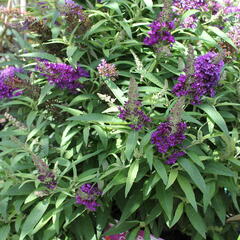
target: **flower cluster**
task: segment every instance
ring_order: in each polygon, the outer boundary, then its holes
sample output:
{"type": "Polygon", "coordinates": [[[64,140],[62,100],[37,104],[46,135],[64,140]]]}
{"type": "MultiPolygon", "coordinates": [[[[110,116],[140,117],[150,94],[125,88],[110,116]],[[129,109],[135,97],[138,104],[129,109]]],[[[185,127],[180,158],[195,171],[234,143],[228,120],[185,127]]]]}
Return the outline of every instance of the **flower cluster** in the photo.
{"type": "Polygon", "coordinates": [[[184,9],[184,11],[192,9],[200,9],[207,10],[208,8],[207,1],[205,0],[193,0],[195,1],[191,0],[174,0],[173,2],[173,6],[177,7],[178,9],[183,11],[184,9]]]}
{"type": "Polygon", "coordinates": [[[87,15],[84,11],[82,7],[82,6],[71,0],[65,0],[64,12],[63,10],[60,14],[64,15],[67,23],[67,30],[69,31],[73,31],[78,23],[80,25],[77,30],[76,33],[80,35],[84,33],[90,26],[91,24],[90,20],[87,15]]]}
{"type": "Polygon", "coordinates": [[[107,63],[105,59],[102,59],[100,64],[99,64],[97,68],[98,72],[101,77],[111,78],[113,81],[118,75],[118,73],[115,65],[113,64],[111,64],[107,63]]]}
{"type": "Polygon", "coordinates": [[[215,95],[215,89],[220,79],[221,72],[224,65],[223,60],[215,61],[218,55],[214,52],[208,52],[206,55],[200,56],[195,60],[194,65],[195,73],[192,75],[180,75],[178,79],[178,83],[173,87],[173,92],[178,96],[185,96],[189,95],[191,98],[191,104],[201,104],[201,97],[205,95],[212,97],[215,95]]]}
{"type": "Polygon", "coordinates": [[[75,92],[77,88],[81,88],[84,86],[77,81],[77,80],[82,77],[89,77],[89,73],[85,70],[79,66],[75,69],[71,66],[64,63],[53,63],[46,60],[40,60],[38,65],[36,67],[37,70],[40,71],[42,76],[46,77],[48,81],[52,84],[56,84],[59,88],[68,89],[72,91],[73,92],[75,92]]]}
{"type": "Polygon", "coordinates": [[[10,98],[14,96],[17,96],[22,94],[22,91],[14,92],[20,88],[18,88],[16,87],[17,83],[21,82],[22,80],[17,77],[16,73],[23,73],[23,69],[10,66],[0,71],[0,99],[6,98],[10,98]]]}
{"type": "Polygon", "coordinates": [[[76,196],[76,204],[80,204],[85,205],[85,207],[91,211],[96,211],[96,207],[100,206],[101,205],[96,202],[96,198],[99,196],[101,196],[102,192],[95,186],[89,183],[85,184],[83,184],[79,189],[76,196]]]}
{"type": "Polygon", "coordinates": [[[161,41],[164,41],[170,43],[174,43],[175,41],[174,37],[171,33],[170,30],[174,29],[175,26],[174,21],[166,22],[162,22],[158,20],[157,20],[148,25],[152,28],[151,29],[148,33],[149,37],[145,37],[144,42],[145,45],[152,45],[157,44],[161,41]]]}
{"type": "Polygon", "coordinates": [[[185,138],[184,132],[187,126],[185,122],[180,122],[175,125],[175,126],[169,121],[165,122],[162,122],[158,127],[156,131],[152,133],[151,138],[151,143],[156,145],[157,151],[161,153],[165,153],[171,148],[181,144],[186,137],[185,138]]]}
{"type": "Polygon", "coordinates": [[[56,188],[57,185],[56,178],[55,174],[49,169],[49,167],[43,160],[33,153],[32,154],[32,159],[38,171],[38,177],[39,181],[41,181],[47,188],[51,189],[51,190],[56,188]]]}
{"type": "Polygon", "coordinates": [[[147,123],[151,122],[151,120],[141,109],[142,104],[141,103],[141,102],[136,100],[134,101],[129,101],[125,102],[124,107],[119,107],[120,114],[117,116],[123,120],[131,122],[131,124],[129,124],[130,127],[135,130],[139,130],[143,128],[147,123]]]}

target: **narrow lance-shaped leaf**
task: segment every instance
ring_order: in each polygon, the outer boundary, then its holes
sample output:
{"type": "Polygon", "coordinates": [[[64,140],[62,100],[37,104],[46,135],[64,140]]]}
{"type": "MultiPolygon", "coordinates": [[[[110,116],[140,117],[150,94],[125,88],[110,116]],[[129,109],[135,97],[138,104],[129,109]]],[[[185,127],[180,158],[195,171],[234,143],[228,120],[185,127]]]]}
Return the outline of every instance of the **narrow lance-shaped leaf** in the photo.
{"type": "Polygon", "coordinates": [[[131,165],[129,169],[128,174],[126,181],[125,196],[126,198],[133,184],[138,172],[139,168],[139,160],[135,160],[131,165]]]}

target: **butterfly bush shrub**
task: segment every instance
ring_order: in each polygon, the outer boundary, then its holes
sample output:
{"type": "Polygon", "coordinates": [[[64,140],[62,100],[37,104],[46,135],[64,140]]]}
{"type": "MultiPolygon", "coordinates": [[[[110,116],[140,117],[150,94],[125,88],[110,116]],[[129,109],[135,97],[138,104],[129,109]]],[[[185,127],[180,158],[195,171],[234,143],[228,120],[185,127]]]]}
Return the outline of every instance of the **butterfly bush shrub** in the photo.
{"type": "Polygon", "coordinates": [[[239,57],[239,1],[188,1],[174,0],[142,1],[95,0],[83,1],[48,1],[29,1],[26,11],[4,6],[0,8],[1,37],[0,47],[3,51],[0,57],[0,201],[0,231],[4,239],[85,240],[96,239],[160,239],[171,240],[180,237],[196,240],[208,239],[213,240],[238,239],[238,224],[227,218],[239,214],[239,172],[240,168],[239,159],[240,150],[239,141],[240,72],[239,57]]]}

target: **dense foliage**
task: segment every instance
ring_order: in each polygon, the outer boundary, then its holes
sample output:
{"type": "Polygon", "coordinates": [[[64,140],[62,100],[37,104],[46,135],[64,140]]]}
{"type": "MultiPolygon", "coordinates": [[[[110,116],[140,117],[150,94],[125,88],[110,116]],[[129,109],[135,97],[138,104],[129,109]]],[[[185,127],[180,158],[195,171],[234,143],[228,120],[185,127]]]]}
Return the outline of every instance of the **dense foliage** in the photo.
{"type": "Polygon", "coordinates": [[[1,19],[0,102],[1,126],[0,139],[0,240],[48,239],[81,240],[112,239],[105,236],[128,232],[127,240],[135,239],[139,231],[144,234],[144,239],[150,239],[150,233],[157,237],[163,237],[168,240],[166,233],[177,230],[194,240],[216,240],[237,239],[239,225],[225,221],[229,217],[239,213],[239,198],[240,148],[239,144],[240,76],[239,52],[240,40],[240,5],[239,1],[135,0],[102,0],[96,1],[48,0],[28,3],[27,13],[15,8],[0,7],[1,19]],[[114,224],[110,230],[108,224],[114,224]]]}

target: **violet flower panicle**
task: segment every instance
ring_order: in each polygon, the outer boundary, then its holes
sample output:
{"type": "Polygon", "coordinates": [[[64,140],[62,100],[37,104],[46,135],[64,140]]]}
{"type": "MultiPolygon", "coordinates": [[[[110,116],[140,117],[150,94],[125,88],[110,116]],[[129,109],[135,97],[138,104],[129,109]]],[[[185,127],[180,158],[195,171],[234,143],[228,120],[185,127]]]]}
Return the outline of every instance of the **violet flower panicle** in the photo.
{"type": "Polygon", "coordinates": [[[21,95],[24,92],[20,91],[16,91],[20,89],[16,87],[16,83],[20,81],[22,81],[17,77],[16,73],[23,73],[23,69],[10,66],[0,71],[0,99],[7,98],[12,98],[12,97],[21,95]]]}
{"type": "Polygon", "coordinates": [[[78,78],[84,77],[88,78],[89,77],[89,73],[85,70],[79,66],[75,69],[71,66],[64,63],[53,63],[46,60],[39,60],[37,67],[36,65],[36,70],[40,71],[42,76],[46,77],[48,81],[52,84],[54,84],[58,87],[63,89],[67,89],[75,93],[77,88],[83,88],[83,85],[78,82],[78,78]]]}
{"type": "Polygon", "coordinates": [[[219,55],[214,52],[209,52],[202,56],[197,57],[194,62],[194,74],[179,75],[178,81],[173,88],[173,92],[177,96],[186,96],[188,95],[191,99],[191,104],[200,104],[202,96],[208,96],[213,97],[215,94],[215,89],[221,76],[221,72],[223,68],[224,64],[223,60],[219,60],[218,62],[213,61],[219,55]]]}
{"type": "Polygon", "coordinates": [[[85,206],[88,210],[92,211],[96,211],[96,208],[101,205],[96,202],[97,197],[101,196],[102,192],[97,187],[92,184],[88,183],[84,184],[78,189],[76,196],[76,204],[80,204],[85,206]]]}

